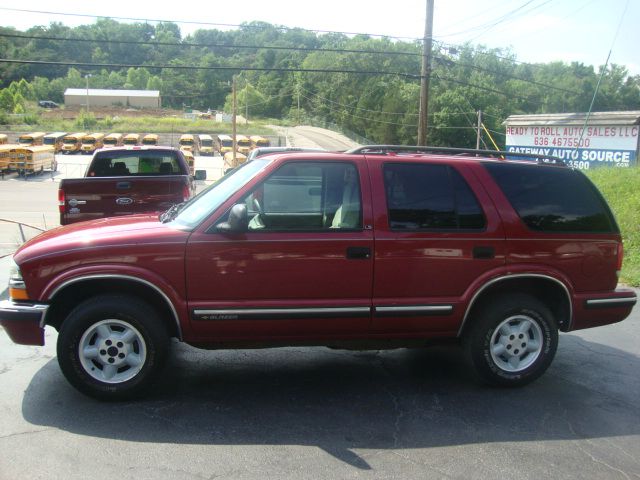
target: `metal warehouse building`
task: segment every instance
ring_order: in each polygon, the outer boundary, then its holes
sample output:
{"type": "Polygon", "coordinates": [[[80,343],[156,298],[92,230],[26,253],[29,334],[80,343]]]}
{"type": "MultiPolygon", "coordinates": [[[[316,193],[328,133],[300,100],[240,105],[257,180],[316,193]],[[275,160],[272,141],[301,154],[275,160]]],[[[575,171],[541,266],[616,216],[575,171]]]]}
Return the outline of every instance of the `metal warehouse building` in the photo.
{"type": "Polygon", "coordinates": [[[64,94],[66,106],[80,106],[99,107],[120,106],[138,108],[161,108],[161,103],[160,92],[156,90],[120,90],[98,89],[68,88],[64,94]]]}

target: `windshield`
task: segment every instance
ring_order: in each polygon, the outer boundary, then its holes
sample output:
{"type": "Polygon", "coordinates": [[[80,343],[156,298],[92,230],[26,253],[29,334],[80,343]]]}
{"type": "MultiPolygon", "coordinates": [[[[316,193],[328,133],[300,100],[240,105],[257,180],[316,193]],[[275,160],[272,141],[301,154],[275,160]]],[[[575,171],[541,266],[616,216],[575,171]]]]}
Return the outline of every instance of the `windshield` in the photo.
{"type": "Polygon", "coordinates": [[[104,144],[111,145],[116,145],[118,141],[117,139],[113,138],[109,138],[104,140],[104,144]]]}
{"type": "Polygon", "coordinates": [[[68,144],[71,145],[75,144],[79,141],[78,139],[70,138],[65,138],[63,141],[64,144],[68,144]]]}
{"type": "Polygon", "coordinates": [[[179,143],[182,145],[193,145],[194,143],[194,141],[189,139],[184,139],[179,141],[179,143]]]}
{"type": "Polygon", "coordinates": [[[31,144],[33,141],[34,140],[30,137],[20,137],[19,139],[19,143],[22,144],[31,144]]]}
{"type": "Polygon", "coordinates": [[[202,140],[202,145],[205,146],[211,146],[213,145],[213,141],[211,140],[202,140]]]}
{"type": "Polygon", "coordinates": [[[55,145],[56,141],[56,139],[51,137],[47,137],[49,138],[44,138],[44,145],[55,145]]]}
{"type": "Polygon", "coordinates": [[[272,161],[268,159],[260,159],[252,162],[246,163],[232,172],[224,176],[210,187],[200,193],[186,204],[180,211],[174,220],[175,225],[194,228],[219,207],[234,193],[253,178],[272,161]]]}
{"type": "Polygon", "coordinates": [[[85,144],[90,144],[92,145],[96,143],[96,140],[93,138],[87,138],[83,140],[84,145],[85,144]]]}

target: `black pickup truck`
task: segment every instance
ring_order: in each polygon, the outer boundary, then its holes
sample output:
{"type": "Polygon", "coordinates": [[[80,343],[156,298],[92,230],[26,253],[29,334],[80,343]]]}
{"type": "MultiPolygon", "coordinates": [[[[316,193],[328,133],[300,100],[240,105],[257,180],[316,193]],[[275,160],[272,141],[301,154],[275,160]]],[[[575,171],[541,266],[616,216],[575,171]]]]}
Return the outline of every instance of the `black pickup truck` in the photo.
{"type": "Polygon", "coordinates": [[[60,218],[60,224],[65,225],[86,220],[141,213],[163,212],[173,205],[188,200],[195,192],[193,177],[190,167],[179,150],[169,147],[136,146],[132,147],[102,149],[95,153],[83,178],[65,179],[61,181],[58,194],[60,218]]]}

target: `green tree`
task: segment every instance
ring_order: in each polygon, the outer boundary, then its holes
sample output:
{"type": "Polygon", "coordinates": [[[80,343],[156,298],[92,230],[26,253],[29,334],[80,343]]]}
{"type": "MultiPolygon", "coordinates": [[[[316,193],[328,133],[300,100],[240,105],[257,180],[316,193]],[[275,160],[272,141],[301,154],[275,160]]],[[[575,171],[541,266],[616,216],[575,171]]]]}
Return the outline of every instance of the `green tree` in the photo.
{"type": "Polygon", "coordinates": [[[7,112],[13,112],[14,104],[14,98],[12,94],[9,89],[5,88],[5,89],[0,90],[0,110],[7,112]]]}

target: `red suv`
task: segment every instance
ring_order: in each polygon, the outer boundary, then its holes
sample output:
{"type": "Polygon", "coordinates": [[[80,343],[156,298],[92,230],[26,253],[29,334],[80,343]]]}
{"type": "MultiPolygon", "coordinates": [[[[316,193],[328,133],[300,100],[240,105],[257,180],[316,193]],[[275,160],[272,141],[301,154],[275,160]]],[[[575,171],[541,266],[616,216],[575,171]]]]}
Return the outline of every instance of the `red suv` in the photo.
{"type": "Polygon", "coordinates": [[[170,336],[203,348],[238,348],[293,345],[316,345],[367,349],[425,346],[438,340],[459,339],[479,376],[489,384],[515,386],[530,382],[546,371],[557,349],[558,333],[622,321],[637,301],[634,291],[616,287],[623,254],[620,233],[610,209],[596,188],[580,171],[538,161],[492,159],[477,151],[377,146],[344,153],[288,153],[258,158],[241,166],[192,199],[159,215],[140,215],[78,223],[46,232],[19,248],[10,280],[11,300],[0,305],[0,321],[15,342],[42,346],[44,325],[58,329],[58,361],[67,379],[82,392],[103,399],[120,399],[140,394],[156,377],[168,352],[170,336]]]}

